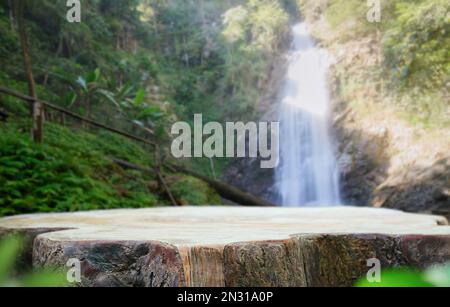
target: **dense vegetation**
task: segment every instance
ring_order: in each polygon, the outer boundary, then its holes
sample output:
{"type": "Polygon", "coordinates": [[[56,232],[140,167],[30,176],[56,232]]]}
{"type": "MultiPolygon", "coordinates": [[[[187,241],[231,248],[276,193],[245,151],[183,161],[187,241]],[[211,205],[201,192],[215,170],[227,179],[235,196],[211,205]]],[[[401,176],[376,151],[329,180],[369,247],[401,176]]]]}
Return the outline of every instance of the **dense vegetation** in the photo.
{"type": "MultiPolygon", "coordinates": [[[[258,117],[259,103],[266,89],[276,57],[289,46],[289,23],[296,19],[299,11],[313,10],[313,15],[324,16],[334,32],[333,42],[343,44],[354,39],[372,38],[381,52],[372,70],[359,68],[358,74],[344,73],[341,95],[363,91],[374,84],[384,103],[396,106],[416,122],[426,123],[430,127],[449,126],[450,41],[449,14],[450,4],[446,0],[382,1],[382,23],[370,23],[366,21],[367,3],[361,0],[236,0],[220,1],[100,0],[82,1],[82,23],[68,23],[66,19],[67,8],[64,1],[26,0],[24,15],[30,43],[30,53],[39,97],[88,117],[161,144],[158,156],[168,157],[169,127],[177,120],[192,121],[193,113],[202,113],[205,121],[244,121],[258,117]]],[[[44,145],[32,144],[29,138],[29,108],[23,102],[5,95],[0,95],[0,109],[11,115],[9,122],[1,126],[0,213],[5,214],[41,211],[150,206],[169,203],[160,189],[153,189],[155,178],[148,174],[121,170],[110,161],[112,156],[149,167],[155,164],[154,150],[112,135],[88,129],[85,125],[48,111],[44,145]]],[[[23,66],[16,19],[11,8],[13,0],[0,3],[0,84],[26,93],[28,89],[23,66]]],[[[202,182],[179,174],[167,173],[168,182],[180,203],[202,204],[218,202],[217,196],[202,182]]],[[[206,175],[218,177],[227,162],[222,160],[196,159],[187,162],[206,175]]]]}
{"type": "MultiPolygon", "coordinates": [[[[34,72],[39,88],[39,96],[66,106],[72,106],[83,113],[96,116],[95,110],[101,111],[101,117],[114,118],[118,109],[131,112],[132,118],[150,122],[156,126],[160,115],[173,115],[190,120],[193,112],[202,112],[207,117],[219,119],[252,116],[264,85],[268,78],[273,57],[280,49],[288,32],[288,14],[283,9],[284,1],[269,0],[261,1],[153,1],[149,0],[119,1],[83,1],[82,23],[69,24],[65,19],[66,9],[64,3],[52,1],[28,1],[25,14],[29,26],[34,72]],[[138,103],[153,108],[140,113],[133,110],[136,106],[127,104],[127,99],[143,92],[146,96],[138,103]]],[[[14,23],[8,4],[4,2],[0,21],[2,25],[0,35],[2,73],[0,83],[25,90],[21,58],[14,23]]]]}
{"type": "MultiPolygon", "coordinates": [[[[29,38],[30,52],[38,97],[103,123],[148,139],[161,144],[158,156],[168,157],[169,127],[177,120],[192,121],[194,113],[202,113],[205,120],[245,120],[256,116],[259,99],[270,76],[273,60],[286,45],[288,34],[289,12],[296,12],[295,1],[287,0],[172,1],[146,0],[104,0],[82,1],[82,23],[67,23],[65,1],[37,0],[25,0],[24,16],[29,38]]],[[[85,125],[47,109],[43,146],[33,144],[29,137],[29,107],[17,99],[2,94],[0,98],[0,109],[10,114],[9,122],[1,126],[0,167],[0,215],[21,213],[129,207],[145,207],[170,203],[152,175],[136,171],[125,171],[110,161],[113,157],[149,167],[154,166],[154,150],[113,135],[90,129],[85,125]]],[[[17,21],[13,8],[13,1],[1,1],[0,8],[0,84],[27,94],[28,87],[23,64],[17,21]]],[[[166,179],[171,191],[180,204],[218,204],[221,200],[206,184],[196,179],[166,171],[166,179]]],[[[219,175],[226,162],[220,160],[199,159],[193,162],[196,169],[208,175],[219,175]]]]}
{"type": "Polygon", "coordinates": [[[396,101],[409,110],[420,113],[422,118],[426,120],[433,120],[446,125],[450,125],[450,94],[449,90],[450,76],[450,5],[448,1],[436,0],[438,1],[400,1],[396,4],[394,21],[390,23],[391,27],[386,33],[384,37],[385,70],[389,75],[392,82],[391,91],[399,91],[396,101]]]}
{"type": "MultiPolygon", "coordinates": [[[[28,121],[0,126],[0,201],[0,215],[8,215],[37,212],[58,212],[97,209],[152,207],[158,205],[170,204],[163,191],[159,186],[155,174],[130,170],[125,170],[113,163],[110,157],[114,157],[142,165],[152,166],[152,156],[142,147],[121,137],[99,131],[95,134],[71,129],[55,124],[47,123],[45,132],[46,140],[44,145],[33,144],[27,132],[28,121]]],[[[194,178],[178,174],[170,174],[167,181],[174,196],[180,204],[202,205],[207,204],[220,204],[220,198],[208,185],[194,178]]]]}
{"type": "Polygon", "coordinates": [[[368,83],[377,83],[383,101],[397,108],[414,123],[421,123],[431,127],[448,127],[450,123],[450,95],[449,90],[450,72],[450,3],[445,0],[401,0],[381,1],[381,23],[371,23],[367,21],[366,16],[369,9],[366,2],[361,0],[325,0],[315,1],[299,0],[302,10],[317,10],[323,14],[331,27],[333,33],[330,37],[334,43],[345,43],[352,40],[358,40],[371,39],[375,49],[380,48],[379,59],[371,69],[366,71],[364,77],[362,71],[354,78],[346,75],[348,91],[355,92],[359,90],[364,90],[368,83]]]}

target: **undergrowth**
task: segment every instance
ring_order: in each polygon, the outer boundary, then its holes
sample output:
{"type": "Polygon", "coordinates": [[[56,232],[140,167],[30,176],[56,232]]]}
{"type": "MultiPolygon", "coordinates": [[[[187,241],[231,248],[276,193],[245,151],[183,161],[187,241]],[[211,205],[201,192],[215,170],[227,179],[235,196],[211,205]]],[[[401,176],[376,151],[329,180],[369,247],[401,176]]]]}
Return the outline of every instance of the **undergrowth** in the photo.
{"type": "MultiPolygon", "coordinates": [[[[0,124],[0,216],[40,212],[60,212],[103,209],[152,207],[158,205],[168,205],[164,193],[151,187],[156,180],[154,174],[125,170],[113,163],[110,156],[145,166],[151,167],[153,159],[150,151],[133,142],[112,134],[103,132],[89,133],[46,122],[45,129],[45,141],[43,145],[34,144],[29,138],[29,121],[14,119],[14,122],[0,124]]],[[[178,175],[173,188],[177,197],[192,205],[212,203],[218,199],[216,195],[208,186],[204,187],[204,183],[194,185],[189,177],[178,175]]]]}

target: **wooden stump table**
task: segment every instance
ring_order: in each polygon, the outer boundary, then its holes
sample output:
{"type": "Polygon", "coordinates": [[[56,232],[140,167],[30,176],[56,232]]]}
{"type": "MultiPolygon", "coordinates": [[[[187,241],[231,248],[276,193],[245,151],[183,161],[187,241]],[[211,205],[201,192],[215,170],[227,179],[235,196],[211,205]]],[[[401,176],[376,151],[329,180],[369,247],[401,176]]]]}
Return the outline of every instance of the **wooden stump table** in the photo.
{"type": "Polygon", "coordinates": [[[29,238],[24,259],[35,267],[48,266],[64,268],[68,260],[75,258],[81,262],[82,278],[80,286],[145,286],[150,287],[175,286],[350,286],[359,278],[366,275],[368,270],[367,261],[373,258],[380,259],[383,268],[396,266],[425,267],[450,261],[450,228],[446,219],[440,217],[412,214],[383,209],[345,207],[331,208],[258,208],[224,207],[185,207],[177,208],[165,207],[147,209],[102,211],[56,214],[40,214],[12,217],[0,219],[0,234],[20,233],[29,238]]]}

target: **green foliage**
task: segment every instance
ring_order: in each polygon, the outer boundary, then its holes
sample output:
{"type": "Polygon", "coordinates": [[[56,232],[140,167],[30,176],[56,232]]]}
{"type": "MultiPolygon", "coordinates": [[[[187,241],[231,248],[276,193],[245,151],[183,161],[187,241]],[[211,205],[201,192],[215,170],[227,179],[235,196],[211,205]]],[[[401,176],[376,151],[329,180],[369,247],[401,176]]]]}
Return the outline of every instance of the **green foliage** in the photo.
{"type": "Polygon", "coordinates": [[[330,0],[329,5],[326,11],[326,17],[330,24],[334,28],[338,28],[344,32],[340,37],[341,40],[345,40],[368,34],[379,27],[379,23],[371,23],[367,22],[366,16],[368,9],[366,1],[356,0],[330,0]]]}
{"type": "MultiPolygon", "coordinates": [[[[0,196],[0,216],[40,212],[59,212],[119,208],[141,208],[169,204],[163,191],[153,191],[150,184],[156,180],[153,174],[130,170],[123,170],[109,159],[113,157],[151,168],[153,164],[153,156],[138,144],[122,137],[101,131],[93,134],[66,128],[56,124],[45,123],[45,142],[43,146],[32,143],[28,135],[29,123],[19,121],[14,124],[3,124],[0,128],[0,196]]],[[[218,204],[222,202],[216,192],[203,182],[194,178],[179,176],[171,189],[178,199],[188,205],[218,204]]]]}
{"type": "Polygon", "coordinates": [[[17,276],[13,273],[17,260],[20,255],[24,243],[23,239],[17,236],[8,236],[0,242],[0,286],[36,287],[60,287],[68,285],[67,280],[62,272],[50,269],[46,269],[28,273],[22,276],[17,276]]]}
{"type": "MultiPolygon", "coordinates": [[[[0,21],[0,58],[3,58],[7,56],[11,53],[15,51],[14,45],[15,47],[17,40],[17,36],[16,31],[12,28],[7,19],[8,18],[1,18],[0,21]]],[[[0,11],[0,13],[5,13],[0,11]]]]}
{"type": "Polygon", "coordinates": [[[354,77],[360,79],[353,82],[364,88],[367,83],[382,83],[386,85],[383,100],[393,104],[409,118],[411,122],[424,124],[428,127],[445,127],[450,125],[450,109],[448,88],[450,80],[450,2],[445,0],[403,0],[381,1],[381,23],[371,23],[367,21],[366,16],[369,9],[366,2],[361,0],[323,0],[319,1],[299,0],[303,9],[309,10],[309,15],[315,15],[317,11],[325,15],[333,32],[333,40],[344,43],[350,40],[360,40],[369,39],[373,41],[374,47],[382,50],[380,67],[373,67],[371,72],[367,72],[365,77],[363,72],[354,77]]]}
{"type": "MultiPolygon", "coordinates": [[[[294,4],[294,0],[167,1],[153,0],[99,0],[82,2],[82,23],[69,24],[65,18],[67,7],[61,1],[36,0],[27,2],[24,15],[30,42],[30,54],[39,97],[113,127],[162,143],[170,141],[168,131],[172,124],[179,120],[191,121],[194,113],[203,113],[205,121],[221,121],[253,119],[271,72],[273,60],[286,45],[289,26],[289,15],[286,10],[294,4]],[[235,41],[228,37],[234,22],[242,28],[242,37],[235,41]],[[246,13],[242,21],[236,20],[232,13],[242,8],[246,13]]],[[[2,129],[0,159],[5,168],[0,169],[0,214],[7,214],[104,208],[151,206],[161,201],[159,195],[149,194],[146,181],[154,179],[147,175],[130,174],[113,166],[107,157],[112,156],[151,167],[154,158],[140,147],[117,137],[97,131],[91,134],[71,131],[48,123],[45,133],[45,145],[41,147],[30,143],[27,134],[28,125],[9,126],[2,129]]],[[[0,7],[0,84],[24,93],[28,91],[14,19],[11,15],[10,1],[2,1],[0,7]]],[[[0,107],[17,116],[28,117],[30,109],[22,102],[1,94],[0,107]]],[[[210,160],[199,159],[193,163],[204,173],[210,175],[210,160]]],[[[187,197],[195,203],[212,202],[200,194],[187,197]]],[[[219,176],[225,162],[218,159],[215,176],[219,176]]],[[[49,111],[48,118],[55,114],[49,111]]],[[[75,124],[68,119],[66,124],[75,124]]]]}
{"type": "Polygon", "coordinates": [[[450,13],[450,3],[444,0],[420,1],[399,2],[396,7],[396,13],[397,17],[386,34],[385,41],[385,45],[388,69],[392,69],[396,79],[404,86],[409,86],[421,83],[423,89],[431,89],[444,86],[450,74],[450,50],[448,47],[450,43],[450,18],[448,14],[450,13]]]}
{"type": "Polygon", "coordinates": [[[371,283],[366,280],[368,279],[363,279],[357,283],[357,287],[431,287],[434,285],[427,281],[422,275],[419,271],[407,269],[393,269],[382,272],[382,281],[379,283],[371,283]]]}
{"type": "Polygon", "coordinates": [[[381,277],[381,283],[369,283],[366,278],[363,278],[357,282],[356,286],[359,287],[450,287],[450,265],[443,266],[435,266],[423,272],[416,270],[404,268],[389,269],[382,272],[381,277]]]}
{"type": "Polygon", "coordinates": [[[7,281],[8,275],[11,269],[14,265],[16,261],[16,257],[20,251],[21,245],[21,241],[16,238],[11,237],[1,242],[0,243],[0,285],[4,285],[7,281]]]}
{"type": "Polygon", "coordinates": [[[232,117],[251,118],[263,91],[264,87],[268,81],[268,75],[273,59],[282,49],[287,40],[289,28],[289,14],[283,9],[282,2],[274,0],[268,0],[260,1],[250,0],[244,5],[239,5],[228,10],[223,16],[224,29],[222,33],[224,40],[222,49],[226,52],[222,56],[225,63],[225,76],[222,87],[225,97],[231,101],[232,108],[225,110],[232,117]]]}
{"type": "Polygon", "coordinates": [[[380,1],[381,9],[381,22],[369,22],[367,18],[370,9],[367,0],[318,0],[314,1],[308,0],[297,0],[301,8],[301,12],[310,11],[307,15],[314,15],[315,18],[319,18],[319,14],[323,14],[331,27],[338,35],[333,38],[339,42],[347,42],[348,40],[355,39],[369,35],[373,35],[379,31],[385,30],[388,21],[396,18],[393,14],[396,2],[404,0],[380,1]]]}
{"type": "Polygon", "coordinates": [[[71,131],[66,128],[51,124],[46,124],[46,144],[41,146],[31,142],[27,133],[26,125],[8,125],[1,128],[0,151],[0,215],[10,215],[23,213],[44,212],[56,212],[131,207],[136,208],[153,206],[163,203],[158,196],[150,193],[147,186],[147,182],[153,179],[141,174],[127,172],[116,166],[107,158],[111,155],[126,160],[151,166],[151,158],[142,148],[135,144],[118,137],[103,133],[96,136],[91,134],[71,131]]]}
{"type": "Polygon", "coordinates": [[[435,121],[439,123],[450,124],[448,114],[450,106],[448,88],[450,76],[450,2],[443,0],[423,0],[421,1],[396,1],[395,14],[395,19],[388,22],[388,29],[384,36],[385,66],[385,72],[391,80],[390,87],[391,91],[398,91],[396,102],[408,110],[417,114],[422,121],[435,121]]]}
{"type": "Polygon", "coordinates": [[[187,205],[216,205],[221,203],[221,200],[217,193],[207,184],[204,182],[195,178],[187,176],[179,175],[174,183],[170,185],[170,189],[176,199],[178,199],[182,204],[187,205]]]}
{"type": "MultiPolygon", "coordinates": [[[[65,21],[66,6],[58,2],[45,0],[27,2],[25,17],[29,32],[33,68],[39,97],[59,104],[77,112],[130,132],[136,132],[130,126],[136,126],[143,136],[151,135],[160,142],[167,141],[169,129],[172,123],[180,119],[190,121],[193,113],[203,113],[205,120],[244,120],[253,118],[269,78],[273,60],[287,42],[289,15],[287,11],[295,5],[295,0],[168,1],[150,0],[91,1],[83,4],[83,16],[81,24],[70,24],[65,21]],[[240,27],[242,37],[237,40],[230,39],[230,33],[235,25],[240,27]],[[238,10],[245,11],[244,17],[234,16],[238,10]]],[[[11,11],[8,2],[0,4],[0,23],[5,26],[0,31],[2,73],[0,79],[1,84],[21,91],[27,92],[14,22],[9,16],[11,11]]],[[[28,110],[6,96],[0,103],[5,108],[15,114],[26,115],[28,110]]]]}

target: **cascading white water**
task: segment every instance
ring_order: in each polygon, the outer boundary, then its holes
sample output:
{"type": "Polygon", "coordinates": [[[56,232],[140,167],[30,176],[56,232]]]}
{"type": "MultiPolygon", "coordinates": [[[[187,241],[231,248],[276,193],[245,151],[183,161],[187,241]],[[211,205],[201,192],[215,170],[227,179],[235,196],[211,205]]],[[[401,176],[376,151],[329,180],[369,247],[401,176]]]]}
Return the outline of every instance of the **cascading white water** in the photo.
{"type": "Polygon", "coordinates": [[[330,101],[327,86],[327,72],[330,64],[329,57],[325,51],[318,48],[309,34],[305,22],[293,26],[294,48],[291,54],[281,105],[280,116],[280,162],[277,172],[277,183],[283,206],[331,206],[340,204],[338,167],[334,156],[331,138],[329,131],[329,109],[330,101]]]}

